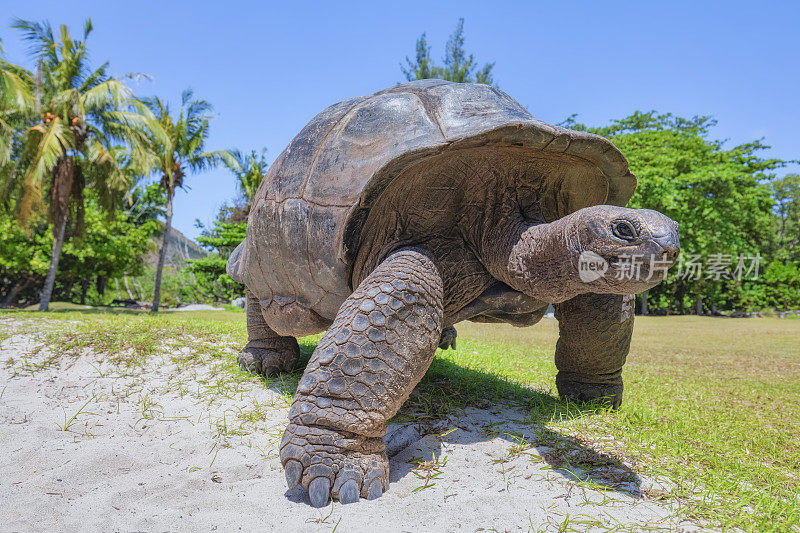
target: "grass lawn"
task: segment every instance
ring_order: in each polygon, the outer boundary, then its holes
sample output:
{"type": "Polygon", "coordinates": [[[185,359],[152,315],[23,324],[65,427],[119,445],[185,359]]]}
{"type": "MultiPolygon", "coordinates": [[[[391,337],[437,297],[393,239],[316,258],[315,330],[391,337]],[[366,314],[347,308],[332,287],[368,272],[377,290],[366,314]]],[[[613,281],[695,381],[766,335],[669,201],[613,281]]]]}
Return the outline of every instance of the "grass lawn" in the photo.
{"type": "MultiPolygon", "coordinates": [[[[602,460],[626,460],[639,474],[666,481],[643,492],[644,497],[674,504],[682,515],[720,528],[737,527],[754,531],[784,531],[800,527],[800,319],[731,319],[692,317],[639,317],[636,323],[632,348],[624,373],[626,388],[623,406],[617,411],[562,402],[555,397],[553,353],[557,334],[557,321],[546,319],[532,328],[465,323],[459,325],[458,350],[440,351],[426,376],[396,418],[437,418],[463,406],[487,407],[496,402],[521,406],[530,424],[541,428],[539,442],[520,442],[520,446],[545,445],[552,449],[551,464],[587,469],[602,460]],[[594,453],[573,454],[576,446],[594,453]]],[[[65,309],[47,314],[25,311],[0,312],[0,317],[58,319],[46,338],[65,355],[89,347],[134,366],[167,342],[176,346],[192,346],[200,353],[211,356],[234,379],[245,379],[226,348],[242,346],[246,338],[244,313],[231,311],[163,312],[157,315],[133,311],[81,310],[65,309]]],[[[305,357],[309,357],[320,336],[300,340],[305,357]]],[[[287,394],[291,394],[299,374],[289,376],[287,394]]],[[[0,330],[0,341],[14,332],[0,330]]],[[[21,364],[21,371],[36,371],[21,364]]]]}

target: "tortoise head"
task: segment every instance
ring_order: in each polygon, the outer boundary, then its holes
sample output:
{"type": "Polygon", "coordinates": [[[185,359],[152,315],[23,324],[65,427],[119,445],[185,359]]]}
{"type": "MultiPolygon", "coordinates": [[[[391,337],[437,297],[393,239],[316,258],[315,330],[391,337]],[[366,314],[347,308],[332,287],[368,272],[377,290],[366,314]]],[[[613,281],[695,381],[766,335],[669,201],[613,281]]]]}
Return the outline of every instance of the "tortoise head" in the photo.
{"type": "Polygon", "coordinates": [[[660,283],[677,258],[679,250],[678,224],[658,211],[632,209],[608,205],[600,205],[580,209],[550,223],[529,225],[511,235],[511,248],[501,248],[502,268],[494,269],[493,274],[516,290],[543,301],[558,303],[583,293],[606,293],[626,295],[642,292],[660,283]]]}
{"type": "Polygon", "coordinates": [[[567,245],[573,256],[579,279],[587,286],[585,292],[627,294],[634,294],[653,287],[663,280],[667,271],[677,260],[679,248],[678,223],[657,211],[646,209],[633,209],[614,206],[602,205],[582,209],[568,216],[570,231],[566,232],[567,245]]]}

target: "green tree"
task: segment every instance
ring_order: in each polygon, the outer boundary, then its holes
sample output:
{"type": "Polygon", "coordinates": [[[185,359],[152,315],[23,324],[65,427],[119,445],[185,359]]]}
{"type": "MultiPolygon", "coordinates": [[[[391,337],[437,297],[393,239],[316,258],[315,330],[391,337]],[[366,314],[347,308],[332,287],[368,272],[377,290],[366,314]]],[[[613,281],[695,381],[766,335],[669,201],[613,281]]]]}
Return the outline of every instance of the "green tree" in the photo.
{"type": "Polygon", "coordinates": [[[425,32],[417,41],[415,60],[406,57],[406,66],[401,65],[401,70],[408,81],[424,79],[441,79],[461,83],[480,83],[492,85],[494,83],[492,72],[495,63],[486,63],[479,69],[473,54],[468,54],[465,50],[464,19],[460,18],[454,31],[447,41],[443,60],[444,66],[437,66],[431,56],[431,49],[428,45],[425,32]]]}
{"type": "Polygon", "coordinates": [[[20,296],[40,286],[47,273],[49,262],[49,255],[53,240],[52,230],[47,224],[37,223],[26,231],[19,224],[11,212],[0,210],[0,276],[0,288],[2,292],[0,307],[7,307],[15,304],[20,296]]]}
{"type": "Polygon", "coordinates": [[[778,216],[777,244],[778,248],[777,255],[795,261],[800,261],[800,174],[789,174],[772,182],[772,191],[776,206],[776,212],[778,216]]]}
{"type": "Polygon", "coordinates": [[[59,278],[66,299],[72,299],[72,286],[80,286],[80,303],[86,303],[86,296],[92,280],[98,281],[98,298],[102,299],[105,280],[126,275],[137,275],[142,272],[143,264],[142,256],[153,247],[152,236],[159,230],[157,220],[151,219],[137,226],[131,222],[125,211],[116,211],[109,214],[103,212],[96,196],[92,190],[86,206],[86,227],[80,239],[70,239],[64,246],[61,271],[59,278]]]}
{"type": "Polygon", "coordinates": [[[198,172],[215,166],[222,162],[231,168],[237,168],[238,164],[229,151],[205,151],[205,144],[209,133],[212,108],[211,104],[204,100],[195,98],[192,90],[185,90],[182,94],[180,111],[173,117],[167,103],[156,97],[143,99],[147,106],[155,116],[165,134],[163,138],[153,138],[150,150],[154,161],[153,166],[160,175],[160,185],[166,195],[166,205],[165,222],[156,272],[152,311],[157,312],[160,303],[161,281],[173,216],[173,200],[176,189],[184,187],[184,179],[187,172],[198,172]]]}
{"type": "MultiPolygon", "coordinates": [[[[153,218],[138,225],[133,223],[130,214],[125,211],[114,211],[110,213],[101,208],[95,191],[88,189],[85,195],[85,227],[80,238],[74,238],[76,219],[71,216],[65,233],[74,237],[65,239],[59,269],[59,275],[53,293],[63,299],[73,300],[72,287],[80,287],[79,300],[84,303],[91,285],[96,285],[97,298],[101,300],[106,280],[124,273],[135,275],[141,272],[143,264],[142,256],[152,247],[152,236],[158,229],[158,224],[153,218]]],[[[41,222],[34,223],[25,231],[9,212],[0,212],[0,233],[3,237],[0,241],[0,293],[3,307],[15,304],[20,297],[27,297],[40,286],[47,273],[53,236],[51,226],[41,222]]]]}
{"type": "MultiPolygon", "coordinates": [[[[148,130],[155,135],[153,128],[157,126],[123,80],[109,76],[107,62],[96,69],[90,67],[86,42],[92,30],[91,19],[85,21],[82,40],[73,39],[67,27],[62,25],[57,38],[48,22],[40,23],[17,19],[13,24],[31,44],[39,68],[36,76],[27,76],[33,83],[33,103],[24,98],[17,101],[26,105],[18,112],[26,115],[32,124],[22,135],[20,153],[12,172],[6,176],[8,195],[18,194],[18,217],[23,226],[27,226],[31,218],[44,210],[45,191],[49,200],[48,212],[53,225],[53,239],[49,266],[41,296],[40,310],[48,310],[64,241],[66,224],[71,201],[78,205],[78,215],[82,214],[84,189],[90,185],[99,192],[99,198],[112,201],[129,189],[127,179],[120,167],[118,153],[114,151],[120,142],[130,146],[128,163],[133,163],[144,147],[148,130]]],[[[114,206],[107,203],[104,208],[112,210],[114,206]]]]}
{"type": "Polygon", "coordinates": [[[213,253],[201,259],[190,261],[189,270],[195,273],[198,286],[203,292],[214,296],[215,300],[229,300],[244,295],[244,286],[234,281],[226,272],[227,261],[234,248],[244,240],[246,232],[246,223],[227,223],[218,220],[210,230],[203,230],[203,235],[196,241],[213,253]]]}
{"type": "MultiPolygon", "coordinates": [[[[191,261],[188,270],[193,273],[196,284],[193,288],[206,297],[213,297],[216,301],[229,300],[244,295],[244,287],[228,276],[226,272],[227,261],[234,248],[244,240],[246,232],[247,218],[257,190],[269,166],[265,147],[260,153],[254,150],[244,156],[238,149],[231,152],[237,165],[229,167],[236,178],[239,190],[239,197],[234,201],[232,206],[222,206],[213,227],[209,229],[203,229],[201,237],[197,239],[200,244],[211,252],[207,257],[191,261]]],[[[198,227],[204,227],[197,220],[198,227]]]]}
{"type": "Polygon", "coordinates": [[[154,221],[166,215],[166,197],[165,192],[161,187],[160,183],[153,183],[146,186],[136,186],[130,196],[130,204],[125,210],[128,220],[135,225],[139,226],[149,221],[154,221]]]}

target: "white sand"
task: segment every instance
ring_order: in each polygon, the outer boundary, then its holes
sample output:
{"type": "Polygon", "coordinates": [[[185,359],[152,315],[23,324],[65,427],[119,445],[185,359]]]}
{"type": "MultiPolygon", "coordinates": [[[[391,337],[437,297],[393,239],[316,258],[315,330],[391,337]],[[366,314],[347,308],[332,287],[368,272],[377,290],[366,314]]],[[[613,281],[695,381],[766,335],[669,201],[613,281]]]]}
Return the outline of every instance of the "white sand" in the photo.
{"type": "Polygon", "coordinates": [[[225,308],[217,307],[207,304],[190,304],[181,307],[165,309],[167,311],[181,312],[186,311],[223,311],[225,308]]]}
{"type": "MultiPolygon", "coordinates": [[[[289,404],[284,396],[258,382],[247,382],[228,398],[212,391],[214,379],[204,367],[178,368],[165,357],[152,357],[142,371],[120,376],[121,369],[94,352],[68,357],[34,372],[21,372],[21,365],[45,362],[53,355],[31,331],[16,334],[0,343],[0,448],[4,452],[0,468],[0,531],[332,531],[391,531],[557,530],[567,517],[576,530],[594,529],[584,520],[606,527],[694,529],[690,524],[679,525],[670,510],[642,498],[634,481],[604,493],[570,481],[570,474],[552,468],[541,458],[549,453],[543,446],[509,458],[514,438],[497,434],[507,431],[533,436],[534,429],[512,421],[522,416],[509,409],[470,410],[437,425],[436,434],[456,429],[442,438],[433,434],[421,438],[413,425],[393,427],[389,443],[391,454],[391,489],[379,500],[317,510],[303,503],[304,494],[288,494],[276,449],[289,404]],[[413,471],[412,457],[431,458],[432,453],[446,462],[432,487],[413,492],[424,483],[413,471]],[[267,414],[248,435],[231,434],[238,427],[237,414],[255,410],[256,402],[267,414]],[[59,428],[89,400],[88,404],[65,431],[59,428]]],[[[18,331],[26,322],[0,316],[0,331],[18,331]]],[[[622,479],[633,474],[625,468],[604,475],[622,479]]],[[[37,330],[47,328],[40,320],[37,330]]]]}

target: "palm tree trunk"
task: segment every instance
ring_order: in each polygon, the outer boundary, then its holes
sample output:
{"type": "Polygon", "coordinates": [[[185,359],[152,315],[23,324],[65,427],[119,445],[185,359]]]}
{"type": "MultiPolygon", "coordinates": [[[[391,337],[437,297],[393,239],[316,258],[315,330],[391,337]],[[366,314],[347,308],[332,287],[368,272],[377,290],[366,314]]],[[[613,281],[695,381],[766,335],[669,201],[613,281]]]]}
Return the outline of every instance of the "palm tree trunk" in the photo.
{"type": "Polygon", "coordinates": [[[41,295],[39,311],[48,311],[52,296],[57,269],[63,244],[68,213],[69,201],[74,175],[74,161],[69,157],[62,155],[55,167],[53,177],[50,206],[54,237],[50,264],[41,295]]]}
{"type": "Polygon", "coordinates": [[[168,191],[168,195],[166,213],[166,219],[162,243],[160,250],[156,273],[153,304],[150,310],[157,313],[160,302],[160,294],[162,275],[162,271],[164,266],[169,239],[173,212],[173,196],[172,191],[168,191]]]}
{"type": "Polygon", "coordinates": [[[51,259],[41,296],[39,307],[39,311],[49,311],[49,305],[52,295],[56,273],[62,249],[66,224],[66,214],[60,218],[60,223],[54,229],[54,239],[51,254],[51,259]]]}

